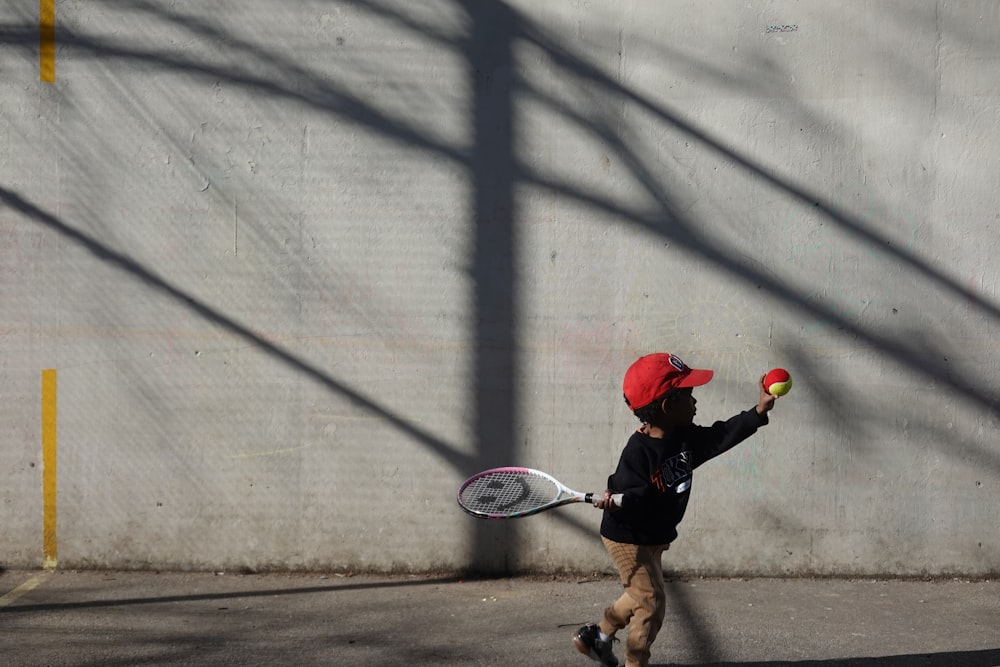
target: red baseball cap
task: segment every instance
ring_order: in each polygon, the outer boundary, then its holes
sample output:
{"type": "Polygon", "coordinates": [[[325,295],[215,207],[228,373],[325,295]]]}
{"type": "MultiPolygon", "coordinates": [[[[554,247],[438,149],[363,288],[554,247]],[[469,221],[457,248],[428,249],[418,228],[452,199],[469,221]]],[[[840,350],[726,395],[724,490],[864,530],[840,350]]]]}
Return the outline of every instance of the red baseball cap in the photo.
{"type": "Polygon", "coordinates": [[[626,402],[632,410],[643,408],[664,395],[672,389],[704,385],[712,379],[714,372],[710,370],[692,369],[674,354],[664,353],[655,353],[641,357],[628,368],[624,377],[623,390],[626,402]]]}

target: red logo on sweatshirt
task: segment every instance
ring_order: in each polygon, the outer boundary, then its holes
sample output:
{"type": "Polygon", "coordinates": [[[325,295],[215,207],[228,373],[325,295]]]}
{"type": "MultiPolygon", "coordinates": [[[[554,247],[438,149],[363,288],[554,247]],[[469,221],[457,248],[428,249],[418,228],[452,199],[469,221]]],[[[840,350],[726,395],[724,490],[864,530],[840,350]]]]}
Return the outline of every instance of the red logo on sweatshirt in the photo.
{"type": "Polygon", "coordinates": [[[666,483],[664,475],[662,470],[656,470],[650,477],[650,481],[657,490],[661,493],[666,493],[666,483]]]}

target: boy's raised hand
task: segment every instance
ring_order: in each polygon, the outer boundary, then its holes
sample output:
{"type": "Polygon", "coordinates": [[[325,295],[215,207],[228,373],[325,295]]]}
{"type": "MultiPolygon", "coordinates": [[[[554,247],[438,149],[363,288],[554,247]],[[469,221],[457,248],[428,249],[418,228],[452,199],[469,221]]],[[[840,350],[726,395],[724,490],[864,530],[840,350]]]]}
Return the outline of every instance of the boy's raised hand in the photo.
{"type": "Polygon", "coordinates": [[[755,411],[762,416],[773,409],[777,397],[769,393],[764,386],[764,381],[765,375],[762,375],[759,382],[760,397],[755,411]]]}

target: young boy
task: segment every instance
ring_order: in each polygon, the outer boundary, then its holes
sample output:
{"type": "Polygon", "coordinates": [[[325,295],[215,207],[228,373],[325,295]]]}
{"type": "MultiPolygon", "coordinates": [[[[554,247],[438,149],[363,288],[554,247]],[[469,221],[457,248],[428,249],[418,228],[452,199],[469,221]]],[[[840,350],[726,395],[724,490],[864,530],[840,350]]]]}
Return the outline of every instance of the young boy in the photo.
{"type": "Polygon", "coordinates": [[[714,371],[691,369],[673,354],[659,353],[640,357],[626,372],[623,385],[625,401],[644,425],[631,437],[622,452],[617,469],[608,479],[608,490],[593,505],[605,510],[600,531],[602,540],[618,569],[625,592],[605,610],[601,623],[584,625],[572,638],[578,651],[608,667],[619,665],[611,646],[615,633],[629,625],[625,651],[625,667],[647,667],[650,656],[650,648],[664,620],[666,601],[661,556],[677,536],[676,528],[685,513],[695,468],[748,438],[767,422],[776,398],[765,391],[761,377],[759,398],[756,407],[708,427],[693,424],[697,402],[691,388],[709,383],[714,371]],[[612,502],[611,494],[622,494],[619,507],[612,502]]]}

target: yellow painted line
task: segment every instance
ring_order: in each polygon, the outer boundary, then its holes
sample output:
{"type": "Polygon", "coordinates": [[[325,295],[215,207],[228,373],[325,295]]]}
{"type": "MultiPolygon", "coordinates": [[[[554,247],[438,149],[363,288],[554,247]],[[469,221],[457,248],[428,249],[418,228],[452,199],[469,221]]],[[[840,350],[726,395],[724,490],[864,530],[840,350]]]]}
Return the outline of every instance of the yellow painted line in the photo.
{"type": "Polygon", "coordinates": [[[51,83],[55,82],[55,0],[40,0],[40,81],[51,83]]]}
{"type": "Polygon", "coordinates": [[[56,538],[57,516],[57,465],[56,461],[57,447],[57,375],[54,369],[42,370],[42,397],[41,401],[42,417],[42,462],[44,567],[48,569],[55,568],[57,564],[57,542],[56,538]]]}
{"type": "Polygon", "coordinates": [[[37,587],[52,575],[50,571],[38,574],[11,591],[0,597],[0,608],[9,606],[15,602],[21,597],[37,587]]]}

